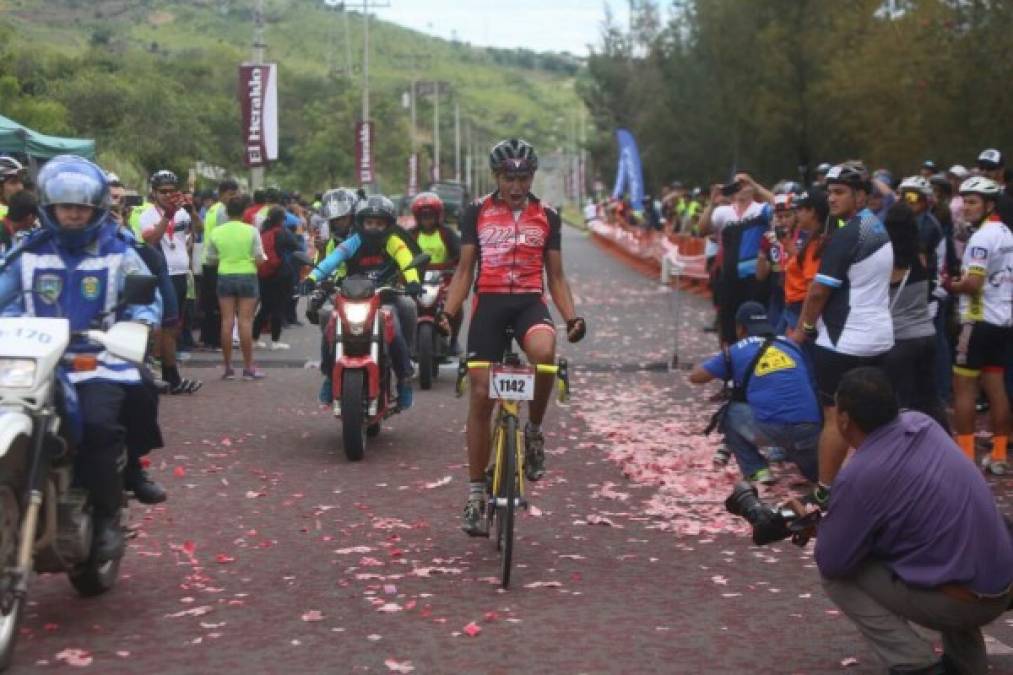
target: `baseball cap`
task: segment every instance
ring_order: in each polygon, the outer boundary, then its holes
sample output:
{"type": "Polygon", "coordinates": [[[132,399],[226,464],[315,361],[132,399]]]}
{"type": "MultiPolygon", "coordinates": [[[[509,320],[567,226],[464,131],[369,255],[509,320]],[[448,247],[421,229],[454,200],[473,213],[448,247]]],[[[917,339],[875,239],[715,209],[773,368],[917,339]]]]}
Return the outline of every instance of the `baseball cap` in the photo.
{"type": "Polygon", "coordinates": [[[760,303],[753,301],[748,301],[739,306],[735,316],[736,324],[744,326],[750,336],[773,335],[774,331],[773,327],[769,321],[766,310],[760,303]]]}
{"type": "Polygon", "coordinates": [[[937,173],[939,170],[936,164],[933,160],[929,159],[924,161],[921,168],[930,170],[934,173],[937,173]]]}
{"type": "Polygon", "coordinates": [[[977,158],[977,163],[980,168],[992,170],[1004,166],[1004,159],[1002,153],[998,150],[993,148],[989,148],[982,151],[977,158]]]}
{"type": "Polygon", "coordinates": [[[809,190],[794,196],[792,200],[792,204],[794,208],[816,208],[819,203],[826,204],[826,196],[822,191],[814,190],[809,190]]]}

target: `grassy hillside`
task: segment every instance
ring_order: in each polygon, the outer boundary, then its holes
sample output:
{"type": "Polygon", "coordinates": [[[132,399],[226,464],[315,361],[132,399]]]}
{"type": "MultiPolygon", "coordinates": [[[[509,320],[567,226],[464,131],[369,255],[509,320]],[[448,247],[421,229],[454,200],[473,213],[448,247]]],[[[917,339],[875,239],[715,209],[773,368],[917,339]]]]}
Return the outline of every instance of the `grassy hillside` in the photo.
{"type": "MultiPolygon", "coordinates": [[[[371,18],[370,89],[378,136],[407,134],[407,114],[399,103],[412,78],[412,60],[416,62],[416,77],[421,80],[441,80],[450,83],[454,94],[441,100],[441,112],[451,113],[453,100],[460,102],[463,120],[471,124],[478,142],[508,135],[522,135],[546,148],[562,144],[569,120],[580,103],[574,89],[575,63],[561,56],[547,60],[549,68],[528,68],[503,64],[505,54],[439,39],[371,18]]],[[[92,59],[95,54],[123,65],[142,57],[156,59],[160,76],[174,80],[179,59],[199,59],[212,64],[207,83],[218,97],[233,96],[235,65],[251,55],[254,0],[0,0],[0,25],[10,26],[17,42],[68,59],[92,59]]],[[[346,116],[354,116],[360,105],[363,15],[348,12],[349,40],[345,36],[346,16],[324,6],[322,0],[266,0],[267,59],[279,62],[282,103],[280,114],[283,143],[299,143],[312,103],[342,97],[346,116]],[[346,72],[346,46],[351,46],[352,73],[346,72]]],[[[441,140],[445,174],[453,140],[453,114],[441,115],[441,140]]],[[[420,140],[431,141],[431,103],[422,99],[418,107],[420,140]]],[[[351,129],[337,128],[332,135],[349,137],[339,145],[351,149],[351,129]]],[[[69,124],[80,130],[71,109],[69,124]]],[[[187,79],[187,92],[196,93],[191,79],[187,79]]],[[[236,132],[238,136],[238,109],[235,105],[236,132]]],[[[385,173],[398,172],[394,164],[385,173]]]]}

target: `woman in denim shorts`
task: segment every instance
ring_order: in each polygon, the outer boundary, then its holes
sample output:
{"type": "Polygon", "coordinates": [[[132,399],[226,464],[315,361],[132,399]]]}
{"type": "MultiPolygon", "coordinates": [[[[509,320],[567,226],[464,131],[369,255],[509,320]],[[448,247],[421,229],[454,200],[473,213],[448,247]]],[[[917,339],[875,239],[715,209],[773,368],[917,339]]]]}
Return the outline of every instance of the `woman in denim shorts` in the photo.
{"type": "Polygon", "coordinates": [[[217,263],[218,271],[217,291],[221,314],[221,343],[225,367],[223,379],[234,379],[235,373],[231,364],[232,340],[233,329],[238,314],[239,336],[244,365],[242,376],[248,380],[260,379],[265,375],[253,365],[252,323],[259,297],[259,287],[256,264],[266,259],[259,233],[255,227],[240,220],[249,202],[249,197],[243,196],[230,200],[226,206],[228,221],[215,227],[207,241],[209,265],[217,263]]]}

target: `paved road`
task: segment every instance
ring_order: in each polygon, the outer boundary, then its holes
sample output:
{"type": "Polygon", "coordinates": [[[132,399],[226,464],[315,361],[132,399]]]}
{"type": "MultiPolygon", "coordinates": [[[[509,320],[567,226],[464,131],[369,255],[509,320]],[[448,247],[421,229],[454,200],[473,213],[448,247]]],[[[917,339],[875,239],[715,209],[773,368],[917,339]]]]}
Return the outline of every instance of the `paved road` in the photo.
{"type": "MultiPolygon", "coordinates": [[[[165,399],[163,415],[168,447],[156,454],[153,473],[172,490],[166,505],[131,511],[136,529],[117,589],[100,599],[79,600],[61,576],[37,579],[18,650],[16,671],[51,670],[76,660],[97,672],[323,672],[780,673],[880,672],[855,630],[822,595],[809,550],[782,544],[756,549],[744,538],[741,524],[721,512],[720,504],[735,476],[710,469],[711,442],[697,435],[712,407],[677,374],[657,370],[672,353],[670,296],[573,232],[567,232],[564,246],[569,274],[591,329],[589,341],[562,349],[575,365],[574,403],[549,413],[550,474],[531,495],[537,510],[519,520],[514,588],[505,593],[496,588],[497,559],[491,542],[466,538],[457,528],[466,486],[462,430],[465,405],[454,398],[448,370],[432,392],[417,392],[417,408],[389,420],[361,463],[349,464],[343,456],[336,421],[314,403],[320,376],[302,365],[316,357],[315,326],[286,334],[293,350],[261,355],[270,377],[257,383],[219,381],[207,355],[194,356],[189,368],[208,382],[196,397],[165,399]]],[[[706,300],[687,295],[683,308],[682,362],[698,360],[711,346],[700,328],[709,316],[706,300]]],[[[1013,621],[1002,620],[988,629],[1000,650],[1013,642],[1013,621]]],[[[1013,672],[1013,659],[995,657],[993,672],[1013,672]]],[[[792,478],[786,475],[771,496],[786,495],[792,478]]]]}

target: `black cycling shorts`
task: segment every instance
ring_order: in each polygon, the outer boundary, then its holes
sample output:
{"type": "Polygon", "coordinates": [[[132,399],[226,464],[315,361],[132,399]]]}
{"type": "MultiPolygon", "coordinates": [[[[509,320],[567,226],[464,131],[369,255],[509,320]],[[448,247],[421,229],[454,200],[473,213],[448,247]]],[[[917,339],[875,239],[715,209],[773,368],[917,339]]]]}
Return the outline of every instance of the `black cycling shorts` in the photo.
{"type": "Polygon", "coordinates": [[[885,354],[873,356],[858,356],[842,353],[817,345],[814,350],[813,360],[819,398],[822,406],[827,407],[835,406],[835,394],[844,375],[848,372],[857,368],[869,366],[882,367],[885,361],[885,354]]]}
{"type": "Polygon", "coordinates": [[[959,375],[974,376],[983,370],[998,372],[1003,371],[1007,363],[1007,351],[1013,335],[1013,328],[1000,326],[980,321],[963,324],[957,341],[954,365],[954,372],[959,375]]]}
{"type": "Polygon", "coordinates": [[[501,360],[508,346],[505,332],[508,326],[513,327],[515,340],[523,347],[524,339],[535,330],[549,330],[555,333],[555,326],[545,302],[541,294],[481,294],[475,296],[468,333],[467,358],[471,360],[491,361],[495,362],[501,360]]]}

